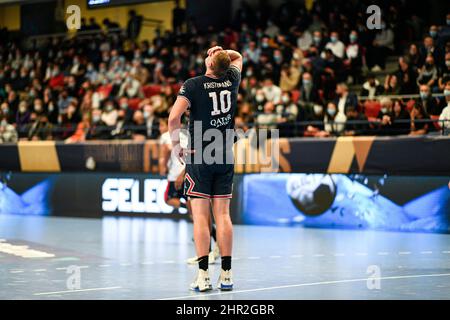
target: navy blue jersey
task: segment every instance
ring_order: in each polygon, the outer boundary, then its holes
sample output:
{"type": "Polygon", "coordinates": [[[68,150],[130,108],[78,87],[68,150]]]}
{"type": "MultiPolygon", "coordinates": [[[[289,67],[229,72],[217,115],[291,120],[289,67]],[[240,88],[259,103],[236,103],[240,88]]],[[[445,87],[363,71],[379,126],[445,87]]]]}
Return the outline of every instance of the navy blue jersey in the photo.
{"type": "Polygon", "coordinates": [[[179,96],[188,100],[190,113],[189,122],[190,148],[201,145],[203,148],[213,141],[206,141],[203,139],[205,131],[212,128],[217,129],[223,134],[223,141],[226,142],[225,136],[227,129],[234,129],[234,118],[237,107],[237,99],[239,86],[241,78],[241,73],[237,67],[231,66],[223,77],[219,78],[212,78],[205,75],[200,76],[189,79],[184,83],[179,92],[179,96]],[[197,126],[201,122],[201,131],[194,132],[194,122],[197,122],[197,126]],[[202,138],[202,141],[197,141],[202,138]]]}

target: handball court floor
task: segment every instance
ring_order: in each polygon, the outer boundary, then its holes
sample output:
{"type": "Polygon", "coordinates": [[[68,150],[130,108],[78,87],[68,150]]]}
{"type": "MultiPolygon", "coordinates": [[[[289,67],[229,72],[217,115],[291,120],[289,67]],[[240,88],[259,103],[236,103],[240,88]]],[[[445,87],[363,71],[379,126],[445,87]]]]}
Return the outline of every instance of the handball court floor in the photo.
{"type": "MultiPolygon", "coordinates": [[[[192,226],[189,222],[164,219],[109,217],[101,219],[85,219],[0,215],[0,299],[224,299],[441,299],[450,299],[450,235],[436,234],[314,229],[279,227],[235,226],[233,271],[236,290],[222,293],[216,290],[206,293],[189,292],[188,286],[195,276],[196,266],[188,266],[184,261],[195,253],[192,238],[192,226]]],[[[211,277],[215,285],[219,270],[219,263],[210,267],[211,277]]]]}

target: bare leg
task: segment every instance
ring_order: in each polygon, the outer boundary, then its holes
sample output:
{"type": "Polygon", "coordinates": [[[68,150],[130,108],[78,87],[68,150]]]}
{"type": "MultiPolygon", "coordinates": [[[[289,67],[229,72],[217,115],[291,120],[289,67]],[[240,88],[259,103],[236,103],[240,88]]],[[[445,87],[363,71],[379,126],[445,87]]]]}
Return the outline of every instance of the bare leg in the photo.
{"type": "Polygon", "coordinates": [[[220,253],[222,257],[227,256],[231,256],[232,254],[233,231],[232,224],[230,216],[230,199],[213,199],[213,212],[216,224],[217,234],[217,242],[220,249],[220,253]]]}
{"type": "Polygon", "coordinates": [[[195,198],[190,200],[192,211],[193,220],[194,228],[194,238],[197,255],[199,257],[207,256],[209,254],[210,238],[210,229],[209,225],[210,221],[210,199],[203,199],[195,198]]]}

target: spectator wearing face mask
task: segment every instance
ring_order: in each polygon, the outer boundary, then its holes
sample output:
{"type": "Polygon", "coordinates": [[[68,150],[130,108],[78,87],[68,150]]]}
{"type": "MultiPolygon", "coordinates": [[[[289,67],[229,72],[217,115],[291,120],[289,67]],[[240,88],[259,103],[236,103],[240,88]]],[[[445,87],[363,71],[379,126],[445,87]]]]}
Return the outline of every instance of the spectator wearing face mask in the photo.
{"type": "Polygon", "coordinates": [[[447,82],[447,83],[444,90],[444,95],[446,104],[441,113],[439,117],[440,125],[442,128],[444,132],[444,134],[450,134],[450,82],[447,82]]]}
{"type": "Polygon", "coordinates": [[[263,88],[262,86],[262,91],[266,100],[275,104],[279,103],[281,100],[282,91],[280,87],[276,86],[271,78],[266,78],[264,81],[263,88]]]}
{"type": "Polygon", "coordinates": [[[28,129],[27,136],[27,140],[32,141],[44,141],[53,139],[52,131],[53,127],[49,122],[47,116],[44,114],[37,114],[36,112],[32,112],[30,116],[30,120],[31,122],[27,125],[28,129]]]}
{"type": "Polygon", "coordinates": [[[112,139],[130,139],[132,136],[132,130],[133,129],[128,126],[130,125],[125,122],[125,111],[123,110],[118,110],[117,113],[117,120],[115,124],[111,128],[110,135],[112,139]]]}
{"type": "Polygon", "coordinates": [[[446,85],[450,80],[450,52],[448,52],[445,56],[445,65],[441,70],[439,76],[438,83],[439,91],[443,91],[446,85]]]}
{"type": "Polygon", "coordinates": [[[10,124],[14,123],[16,118],[14,113],[13,110],[11,110],[7,102],[3,102],[0,106],[0,117],[2,117],[10,124]]]}
{"type": "Polygon", "coordinates": [[[344,113],[338,112],[338,108],[335,102],[328,102],[327,107],[324,118],[324,127],[325,131],[332,135],[337,136],[341,135],[344,131],[346,123],[346,116],[344,113]]]}
{"type": "Polygon", "coordinates": [[[294,128],[293,124],[297,118],[298,114],[298,107],[292,99],[292,92],[283,92],[281,103],[276,106],[276,112],[278,116],[277,123],[278,121],[278,127],[280,131],[280,136],[284,137],[288,137],[293,135],[294,128]]]}
{"type": "Polygon", "coordinates": [[[311,51],[311,47],[314,47],[316,51],[320,54],[324,49],[326,44],[321,31],[316,30],[316,31],[313,32],[313,40],[311,45],[309,51],[311,51]]]}
{"type": "Polygon", "coordinates": [[[158,118],[155,113],[154,110],[153,106],[151,104],[147,104],[142,108],[143,112],[142,112],[145,122],[146,133],[146,137],[149,139],[154,139],[158,137],[159,135],[159,122],[158,118]]]}
{"type": "Polygon", "coordinates": [[[118,118],[118,111],[116,107],[115,103],[113,100],[110,100],[106,101],[103,109],[102,118],[101,118],[104,123],[108,126],[112,126],[116,125],[118,118]]]}
{"type": "Polygon", "coordinates": [[[436,116],[440,115],[442,108],[436,98],[432,96],[430,87],[427,85],[421,85],[420,88],[420,98],[417,100],[424,109],[427,114],[429,115],[436,116]]]}
{"type": "Polygon", "coordinates": [[[307,125],[304,131],[304,136],[309,137],[326,137],[330,135],[324,128],[324,123],[325,113],[324,108],[321,104],[316,104],[310,108],[312,112],[305,114],[305,118],[299,118],[299,121],[303,121],[312,122],[312,124],[307,125]]]}
{"type": "Polygon", "coordinates": [[[345,46],[343,42],[339,40],[339,36],[337,32],[333,31],[335,32],[331,32],[330,36],[330,40],[325,46],[326,49],[330,49],[337,58],[343,59],[345,54],[345,46]]]}
{"type": "Polygon", "coordinates": [[[417,79],[417,83],[419,86],[422,85],[426,85],[430,87],[430,88],[434,88],[438,83],[437,84],[438,78],[438,70],[434,62],[434,58],[430,55],[426,57],[425,63],[419,71],[419,75],[417,79]]]}
{"type": "Polygon", "coordinates": [[[26,128],[28,124],[30,121],[31,112],[29,111],[28,106],[26,101],[20,101],[16,116],[16,127],[18,131],[19,135],[19,138],[23,138],[26,137],[27,130],[26,128]]]}
{"type": "Polygon", "coordinates": [[[106,140],[110,138],[110,134],[111,128],[108,127],[101,119],[102,112],[98,109],[94,109],[92,112],[91,121],[89,128],[86,134],[86,140],[106,140]]]}
{"type": "Polygon", "coordinates": [[[319,93],[317,88],[313,82],[312,74],[308,72],[304,72],[302,76],[302,81],[300,87],[300,93],[299,104],[304,107],[307,105],[320,104],[320,98],[319,93]]]}
{"type": "Polygon", "coordinates": [[[352,30],[349,36],[349,43],[345,49],[345,56],[344,63],[349,69],[348,76],[347,80],[351,83],[360,83],[362,79],[361,78],[363,62],[363,48],[358,42],[358,34],[356,30],[352,30]]]}
{"type": "Polygon", "coordinates": [[[16,130],[13,125],[9,124],[5,118],[4,116],[0,115],[0,143],[14,143],[18,141],[18,135],[16,130]]]}
{"type": "Polygon", "coordinates": [[[139,97],[142,98],[143,96],[141,83],[132,76],[128,75],[125,80],[122,84],[119,91],[118,95],[121,96],[126,96],[129,98],[135,98],[139,97]]]}
{"type": "Polygon", "coordinates": [[[392,125],[392,108],[393,104],[391,99],[387,97],[383,97],[380,101],[381,108],[377,116],[378,122],[379,120],[379,125],[380,125],[378,134],[381,135],[389,135],[391,131],[392,125]]]}
{"type": "Polygon", "coordinates": [[[269,101],[267,101],[264,106],[264,112],[257,115],[256,120],[257,128],[262,129],[276,129],[278,117],[276,113],[275,112],[275,106],[273,102],[269,101]]]}

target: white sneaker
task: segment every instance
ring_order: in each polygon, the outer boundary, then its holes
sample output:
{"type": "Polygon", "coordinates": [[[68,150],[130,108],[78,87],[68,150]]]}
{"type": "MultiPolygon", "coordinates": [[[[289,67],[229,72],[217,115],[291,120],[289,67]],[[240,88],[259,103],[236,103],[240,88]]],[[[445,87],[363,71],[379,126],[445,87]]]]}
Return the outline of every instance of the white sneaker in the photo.
{"type": "Polygon", "coordinates": [[[231,270],[226,271],[222,269],[221,272],[218,283],[218,289],[222,290],[223,291],[229,291],[233,289],[232,272],[231,270]]]}
{"type": "Polygon", "coordinates": [[[198,292],[205,292],[213,289],[211,284],[209,275],[208,270],[204,271],[204,270],[199,269],[197,277],[194,281],[190,286],[190,290],[198,292]]]}
{"type": "Polygon", "coordinates": [[[192,257],[186,260],[187,264],[193,265],[198,263],[198,258],[199,257],[196,256],[192,257]]]}
{"type": "Polygon", "coordinates": [[[213,250],[209,253],[209,259],[208,257],[209,264],[214,264],[216,260],[220,257],[220,252],[219,247],[216,242],[213,250]]]}

